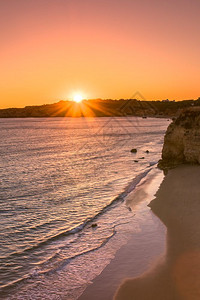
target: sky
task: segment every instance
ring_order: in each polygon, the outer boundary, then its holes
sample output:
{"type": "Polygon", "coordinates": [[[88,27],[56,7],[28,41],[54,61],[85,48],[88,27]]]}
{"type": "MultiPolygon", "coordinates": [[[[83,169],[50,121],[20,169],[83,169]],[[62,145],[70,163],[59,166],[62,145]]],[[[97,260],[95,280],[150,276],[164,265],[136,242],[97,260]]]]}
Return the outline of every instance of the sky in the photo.
{"type": "Polygon", "coordinates": [[[200,28],[199,16],[200,0],[56,0],[0,0],[0,108],[11,107],[23,107],[27,105],[38,105],[48,103],[54,103],[60,100],[71,100],[76,93],[81,93],[84,98],[92,99],[94,98],[111,99],[130,98],[139,91],[146,100],[160,100],[168,98],[172,100],[197,99],[200,95],[199,81],[200,77],[200,40],[199,36],[200,28]]]}

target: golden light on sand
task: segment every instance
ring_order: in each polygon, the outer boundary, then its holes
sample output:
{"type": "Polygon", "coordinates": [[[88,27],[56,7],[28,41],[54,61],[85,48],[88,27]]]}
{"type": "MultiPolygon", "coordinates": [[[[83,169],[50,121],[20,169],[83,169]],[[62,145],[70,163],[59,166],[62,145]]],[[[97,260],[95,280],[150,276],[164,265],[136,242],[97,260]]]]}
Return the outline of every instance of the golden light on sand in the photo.
{"type": "Polygon", "coordinates": [[[75,94],[73,98],[73,101],[77,102],[75,103],[79,103],[83,100],[83,96],[80,94],[75,94]]]}

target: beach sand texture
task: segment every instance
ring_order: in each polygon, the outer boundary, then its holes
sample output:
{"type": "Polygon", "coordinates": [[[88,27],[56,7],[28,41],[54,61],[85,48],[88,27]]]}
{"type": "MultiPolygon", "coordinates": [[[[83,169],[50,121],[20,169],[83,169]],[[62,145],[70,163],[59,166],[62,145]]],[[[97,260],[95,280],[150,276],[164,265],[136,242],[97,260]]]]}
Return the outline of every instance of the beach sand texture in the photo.
{"type": "Polygon", "coordinates": [[[141,276],[125,280],[117,291],[115,298],[117,300],[169,300],[196,300],[200,299],[200,166],[196,166],[182,165],[170,171],[164,179],[157,193],[155,198],[149,205],[154,213],[165,225],[167,229],[166,244],[166,253],[163,261],[153,268],[141,276]]]}
{"type": "Polygon", "coordinates": [[[138,229],[132,231],[131,237],[125,245],[118,250],[114,258],[98,277],[97,276],[78,299],[81,300],[109,300],[113,299],[117,289],[125,278],[134,278],[139,276],[145,272],[163,258],[165,251],[165,243],[166,228],[159,218],[152,213],[151,209],[147,206],[154,196],[158,188],[164,177],[162,171],[154,168],[142,181],[133,192],[130,193],[126,199],[126,204],[129,209],[132,210],[134,219],[138,229]]]}

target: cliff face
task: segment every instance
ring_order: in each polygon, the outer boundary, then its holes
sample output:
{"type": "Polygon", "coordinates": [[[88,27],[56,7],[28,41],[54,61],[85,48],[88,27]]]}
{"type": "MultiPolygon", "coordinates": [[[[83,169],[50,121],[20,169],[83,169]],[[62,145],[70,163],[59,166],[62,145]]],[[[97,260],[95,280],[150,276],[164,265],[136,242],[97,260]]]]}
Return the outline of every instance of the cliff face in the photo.
{"type": "Polygon", "coordinates": [[[185,163],[200,164],[200,108],[194,107],[196,108],[191,108],[181,113],[178,118],[171,123],[168,128],[165,135],[163,148],[162,153],[162,159],[159,163],[158,166],[163,169],[173,167],[180,164],[185,163]]]}

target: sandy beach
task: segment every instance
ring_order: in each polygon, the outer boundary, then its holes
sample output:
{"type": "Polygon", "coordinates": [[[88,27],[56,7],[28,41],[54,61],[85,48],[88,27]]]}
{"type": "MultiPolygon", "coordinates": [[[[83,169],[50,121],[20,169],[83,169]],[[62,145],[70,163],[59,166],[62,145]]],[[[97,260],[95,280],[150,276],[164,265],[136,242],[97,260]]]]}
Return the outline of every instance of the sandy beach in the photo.
{"type": "Polygon", "coordinates": [[[137,219],[139,231],[133,233],[128,242],[117,251],[115,257],[99,276],[94,279],[92,284],[86,288],[79,300],[89,300],[94,298],[99,300],[103,299],[108,300],[113,298],[118,288],[125,278],[137,277],[144,273],[163,257],[165,250],[165,241],[166,229],[164,225],[152,212],[148,206],[148,204],[153,198],[155,193],[163,179],[163,172],[157,169],[153,169],[141,183],[137,187],[134,191],[130,193],[126,199],[126,204],[133,213],[133,218],[137,219]]]}
{"type": "Polygon", "coordinates": [[[200,224],[199,213],[200,205],[199,196],[200,166],[182,165],[168,172],[156,193],[154,191],[159,176],[154,176],[132,193],[127,200],[127,205],[143,216],[144,221],[140,232],[134,235],[128,243],[119,250],[113,260],[85,291],[79,299],[81,300],[88,299],[106,299],[127,300],[131,299],[150,300],[160,299],[195,300],[200,299],[200,289],[199,285],[200,279],[200,224]],[[146,206],[149,199],[154,192],[155,198],[150,202],[149,206],[151,210],[146,206]],[[146,198],[142,202],[141,198],[146,198]]]}

